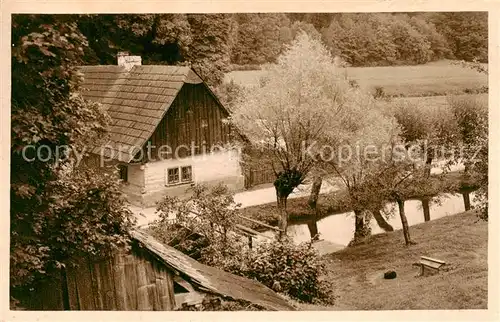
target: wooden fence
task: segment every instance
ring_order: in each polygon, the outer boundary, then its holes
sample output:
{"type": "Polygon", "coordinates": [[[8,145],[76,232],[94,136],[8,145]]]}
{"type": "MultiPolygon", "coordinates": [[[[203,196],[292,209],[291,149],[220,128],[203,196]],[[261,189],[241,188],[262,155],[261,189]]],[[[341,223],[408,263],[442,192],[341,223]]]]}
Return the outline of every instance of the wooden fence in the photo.
{"type": "Polygon", "coordinates": [[[264,169],[247,169],[245,172],[245,188],[248,189],[254,186],[262,184],[272,183],[276,180],[275,175],[272,169],[266,168],[262,168],[264,169]]]}

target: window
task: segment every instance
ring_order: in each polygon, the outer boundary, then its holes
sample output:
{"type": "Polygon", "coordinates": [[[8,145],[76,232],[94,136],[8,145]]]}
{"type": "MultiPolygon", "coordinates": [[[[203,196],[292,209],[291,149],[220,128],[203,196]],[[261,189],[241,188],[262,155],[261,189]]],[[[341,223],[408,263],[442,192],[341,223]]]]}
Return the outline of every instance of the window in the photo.
{"type": "Polygon", "coordinates": [[[166,184],[169,185],[179,184],[184,183],[188,183],[193,181],[192,166],[180,166],[182,167],[169,168],[167,169],[166,184]]]}
{"type": "Polygon", "coordinates": [[[119,178],[125,182],[129,181],[128,180],[128,167],[125,165],[120,165],[118,166],[119,172],[119,178]]]}
{"type": "Polygon", "coordinates": [[[192,180],[192,167],[190,166],[183,166],[185,167],[181,167],[181,181],[184,182],[191,182],[192,180]]]}
{"type": "Polygon", "coordinates": [[[169,170],[168,168],[167,184],[174,184],[179,182],[179,168],[170,168],[169,170]]]}

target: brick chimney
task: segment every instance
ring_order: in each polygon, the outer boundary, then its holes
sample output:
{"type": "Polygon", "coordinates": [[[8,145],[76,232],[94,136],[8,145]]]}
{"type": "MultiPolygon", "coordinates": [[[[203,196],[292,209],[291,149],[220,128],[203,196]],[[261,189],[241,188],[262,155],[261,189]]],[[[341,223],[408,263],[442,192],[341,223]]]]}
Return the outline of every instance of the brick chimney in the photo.
{"type": "Polygon", "coordinates": [[[128,52],[118,52],[117,57],[118,62],[118,66],[120,66],[124,67],[127,71],[131,70],[133,66],[141,65],[142,61],[141,56],[130,56],[128,52]]]}

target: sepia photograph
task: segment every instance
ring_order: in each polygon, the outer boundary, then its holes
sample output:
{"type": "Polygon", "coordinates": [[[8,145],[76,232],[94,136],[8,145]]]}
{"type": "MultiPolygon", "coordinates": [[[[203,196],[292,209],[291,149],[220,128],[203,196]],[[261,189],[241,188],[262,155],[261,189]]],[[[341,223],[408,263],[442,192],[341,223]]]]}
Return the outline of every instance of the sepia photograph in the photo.
{"type": "Polygon", "coordinates": [[[493,306],[489,299],[488,195],[489,171],[489,49],[489,12],[483,11],[301,12],[297,11],[266,12],[78,13],[15,13],[9,14],[10,70],[9,83],[10,121],[9,196],[8,296],[10,312],[39,311],[324,311],[488,310],[493,306]]]}

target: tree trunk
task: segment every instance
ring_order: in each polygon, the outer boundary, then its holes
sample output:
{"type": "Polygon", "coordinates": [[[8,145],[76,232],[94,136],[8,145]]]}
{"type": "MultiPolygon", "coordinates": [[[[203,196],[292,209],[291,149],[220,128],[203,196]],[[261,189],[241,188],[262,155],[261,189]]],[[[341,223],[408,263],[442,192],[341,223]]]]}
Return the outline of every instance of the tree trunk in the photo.
{"type": "Polygon", "coordinates": [[[432,167],[432,163],[433,157],[429,155],[427,155],[425,165],[425,176],[428,177],[430,176],[432,167]]]}
{"type": "Polygon", "coordinates": [[[314,177],[314,179],[311,190],[310,196],[308,202],[308,204],[312,211],[313,211],[313,215],[317,215],[317,203],[322,183],[322,177],[318,175],[314,177]]]}
{"type": "Polygon", "coordinates": [[[278,213],[279,217],[278,226],[281,230],[279,236],[280,240],[286,233],[288,222],[288,215],[286,209],[286,203],[287,197],[283,196],[280,196],[277,192],[277,203],[278,213]]]}
{"type": "Polygon", "coordinates": [[[364,212],[360,210],[354,210],[355,216],[355,226],[354,241],[356,242],[362,239],[367,236],[367,232],[366,225],[364,212]]]}
{"type": "Polygon", "coordinates": [[[404,206],[404,200],[398,198],[397,201],[400,216],[402,224],[403,232],[405,240],[406,245],[414,244],[411,239],[409,231],[409,227],[405,213],[404,206]]]}
{"type": "MultiPolygon", "coordinates": [[[[427,198],[422,198],[421,202],[422,204],[424,219],[425,222],[430,221],[430,214],[429,199],[427,198]]],[[[431,155],[427,155],[426,159],[425,168],[425,173],[426,178],[429,178],[431,174],[432,165],[432,161],[433,159],[431,155]]]]}
{"type": "Polygon", "coordinates": [[[424,216],[424,220],[425,222],[430,221],[430,214],[429,199],[427,198],[422,198],[421,202],[422,204],[423,212],[424,216]]]}
{"type": "Polygon", "coordinates": [[[316,241],[314,240],[319,240],[319,236],[318,232],[317,221],[315,218],[313,218],[307,222],[307,225],[310,233],[311,239],[311,240],[316,241]]]}
{"type": "Polygon", "coordinates": [[[394,231],[394,229],[386,220],[383,216],[380,210],[374,210],[376,211],[372,211],[373,216],[375,219],[379,227],[383,229],[383,230],[387,232],[390,231],[394,231]]]}
{"type": "Polygon", "coordinates": [[[471,209],[470,197],[470,193],[468,192],[462,192],[462,194],[464,202],[465,211],[467,211],[471,209]]]}
{"type": "Polygon", "coordinates": [[[317,223],[317,218],[318,214],[317,203],[322,183],[322,177],[318,175],[314,177],[314,178],[309,199],[308,204],[311,210],[311,218],[307,223],[310,234],[312,240],[317,240],[319,239],[317,223]]]}
{"type": "Polygon", "coordinates": [[[467,161],[467,159],[464,163],[464,174],[469,174],[470,170],[470,161],[467,161]]]}

